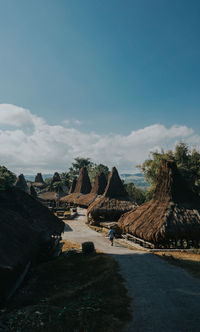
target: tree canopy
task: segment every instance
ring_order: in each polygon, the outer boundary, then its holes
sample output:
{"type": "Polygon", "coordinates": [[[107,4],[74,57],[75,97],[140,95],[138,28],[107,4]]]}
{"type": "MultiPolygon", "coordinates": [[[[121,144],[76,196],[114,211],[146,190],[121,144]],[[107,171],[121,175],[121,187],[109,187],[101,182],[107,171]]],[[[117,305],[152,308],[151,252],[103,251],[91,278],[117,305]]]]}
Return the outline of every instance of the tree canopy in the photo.
{"type": "Polygon", "coordinates": [[[9,187],[13,186],[17,178],[16,175],[9,170],[4,166],[0,166],[0,190],[4,190],[9,188],[9,187]]]}
{"type": "Polygon", "coordinates": [[[150,184],[150,188],[146,195],[146,200],[151,199],[157,182],[157,178],[158,172],[160,165],[161,160],[175,161],[179,170],[186,180],[193,191],[200,193],[200,153],[195,149],[190,149],[186,143],[180,142],[182,143],[177,144],[174,151],[170,150],[165,153],[163,149],[161,152],[151,152],[151,158],[144,161],[144,163],[138,166],[144,174],[146,181],[150,184]]]}

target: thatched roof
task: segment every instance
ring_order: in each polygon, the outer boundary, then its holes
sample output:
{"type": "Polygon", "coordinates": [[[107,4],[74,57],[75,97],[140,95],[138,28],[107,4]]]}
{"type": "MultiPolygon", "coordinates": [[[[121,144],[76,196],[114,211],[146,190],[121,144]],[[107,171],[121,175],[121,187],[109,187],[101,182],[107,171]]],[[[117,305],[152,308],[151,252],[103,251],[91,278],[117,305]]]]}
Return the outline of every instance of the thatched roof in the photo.
{"type": "Polygon", "coordinates": [[[47,187],[47,185],[44,181],[41,173],[37,173],[37,175],[35,177],[35,182],[31,184],[38,189],[43,189],[47,187]]]}
{"type": "Polygon", "coordinates": [[[44,183],[44,181],[41,173],[37,173],[37,175],[35,177],[35,183],[44,183]]]}
{"type": "Polygon", "coordinates": [[[74,204],[77,198],[78,198],[82,195],[80,194],[88,194],[91,190],[91,185],[87,170],[87,168],[86,167],[82,167],[79,172],[79,176],[73,193],[61,198],[61,202],[73,203],[74,204]]]}
{"type": "Polygon", "coordinates": [[[60,176],[58,172],[55,172],[52,179],[51,184],[55,183],[56,182],[60,182],[61,180],[60,176]]]}
{"type": "Polygon", "coordinates": [[[33,185],[31,184],[27,187],[29,187],[29,191],[28,192],[32,197],[37,198],[37,193],[33,185]]]}
{"type": "Polygon", "coordinates": [[[65,196],[64,192],[60,190],[58,191],[47,191],[37,196],[41,199],[45,201],[56,201],[61,198],[65,196]]]}
{"type": "Polygon", "coordinates": [[[108,182],[104,193],[101,198],[94,201],[89,207],[87,211],[87,215],[91,215],[92,219],[96,220],[103,219],[108,221],[110,220],[114,221],[118,220],[121,215],[126,212],[131,210],[134,206],[129,197],[127,193],[119,176],[117,169],[114,166],[109,176],[108,182]]]}
{"type": "Polygon", "coordinates": [[[169,240],[170,239],[186,239],[190,240],[198,238],[200,235],[200,200],[190,189],[178,170],[174,162],[162,161],[159,172],[157,185],[153,197],[151,201],[136,208],[132,211],[127,213],[120,218],[118,222],[119,227],[124,231],[132,234],[147,241],[157,243],[169,240]]]}
{"type": "Polygon", "coordinates": [[[74,193],[78,193],[87,194],[91,191],[91,185],[87,170],[87,168],[86,167],[82,167],[79,172],[79,176],[77,182],[74,192],[74,193]]]}
{"type": "Polygon", "coordinates": [[[15,186],[19,189],[24,190],[22,191],[28,192],[28,186],[23,174],[20,174],[17,179],[15,186]]]}
{"type": "Polygon", "coordinates": [[[45,207],[39,202],[23,191],[14,187],[0,192],[0,213],[1,217],[0,228],[0,302],[1,300],[1,291],[4,292],[4,287],[10,287],[11,285],[6,283],[7,276],[12,276],[9,283],[15,279],[23,270],[23,269],[28,262],[34,260],[37,254],[41,249],[41,247],[49,241],[53,235],[60,236],[64,229],[64,223],[56,217],[45,207]]]}
{"type": "Polygon", "coordinates": [[[73,180],[73,181],[70,187],[69,194],[72,194],[74,191],[77,183],[77,179],[76,176],[73,180]]]}
{"type": "Polygon", "coordinates": [[[102,171],[101,173],[97,174],[96,174],[92,188],[90,193],[89,194],[78,196],[80,197],[75,200],[75,204],[82,206],[87,208],[98,196],[103,194],[105,190],[107,183],[105,175],[102,171]]]}

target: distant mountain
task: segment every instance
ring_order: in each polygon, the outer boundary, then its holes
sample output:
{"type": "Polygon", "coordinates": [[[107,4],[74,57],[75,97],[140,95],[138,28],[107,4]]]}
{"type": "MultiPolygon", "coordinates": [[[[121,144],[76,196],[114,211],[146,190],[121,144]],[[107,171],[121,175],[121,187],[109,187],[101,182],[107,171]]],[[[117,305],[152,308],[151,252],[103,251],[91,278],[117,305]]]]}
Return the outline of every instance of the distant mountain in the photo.
{"type": "Polygon", "coordinates": [[[141,173],[130,174],[128,173],[123,173],[125,174],[120,174],[121,179],[124,180],[125,183],[131,183],[131,182],[135,184],[136,187],[138,187],[142,189],[147,189],[149,186],[146,182],[143,174],[141,173]]]}
{"type": "MultiPolygon", "coordinates": [[[[36,174],[34,175],[24,175],[25,179],[29,181],[34,182],[35,180],[35,178],[36,174]]],[[[45,178],[49,178],[53,177],[53,174],[42,174],[43,180],[47,179],[45,178]]]]}

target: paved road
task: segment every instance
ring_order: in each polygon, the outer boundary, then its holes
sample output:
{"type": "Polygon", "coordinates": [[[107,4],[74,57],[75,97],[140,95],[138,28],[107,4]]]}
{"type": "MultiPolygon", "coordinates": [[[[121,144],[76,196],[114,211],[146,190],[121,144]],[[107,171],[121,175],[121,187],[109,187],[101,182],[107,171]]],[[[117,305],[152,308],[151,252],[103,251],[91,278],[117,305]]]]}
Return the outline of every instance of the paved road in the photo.
{"type": "Polygon", "coordinates": [[[63,238],[78,242],[93,241],[96,248],[104,252],[112,255],[118,261],[122,275],[126,281],[127,287],[132,300],[133,314],[133,320],[126,329],[127,332],[200,332],[200,280],[194,278],[180,268],[170,265],[165,261],[152,254],[140,251],[131,250],[124,248],[117,244],[111,247],[106,237],[90,229],[85,223],[86,219],[84,210],[80,209],[80,216],[74,220],[68,222],[63,238]]]}

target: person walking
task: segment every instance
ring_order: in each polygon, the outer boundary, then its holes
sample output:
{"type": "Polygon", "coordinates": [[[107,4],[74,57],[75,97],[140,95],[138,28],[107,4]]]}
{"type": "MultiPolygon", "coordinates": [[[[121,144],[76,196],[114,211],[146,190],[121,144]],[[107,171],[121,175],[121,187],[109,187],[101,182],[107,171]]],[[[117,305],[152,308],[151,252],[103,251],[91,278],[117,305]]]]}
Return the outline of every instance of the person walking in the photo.
{"type": "Polygon", "coordinates": [[[111,246],[113,246],[114,236],[114,231],[112,227],[111,226],[109,233],[109,239],[111,243],[111,246]]]}

